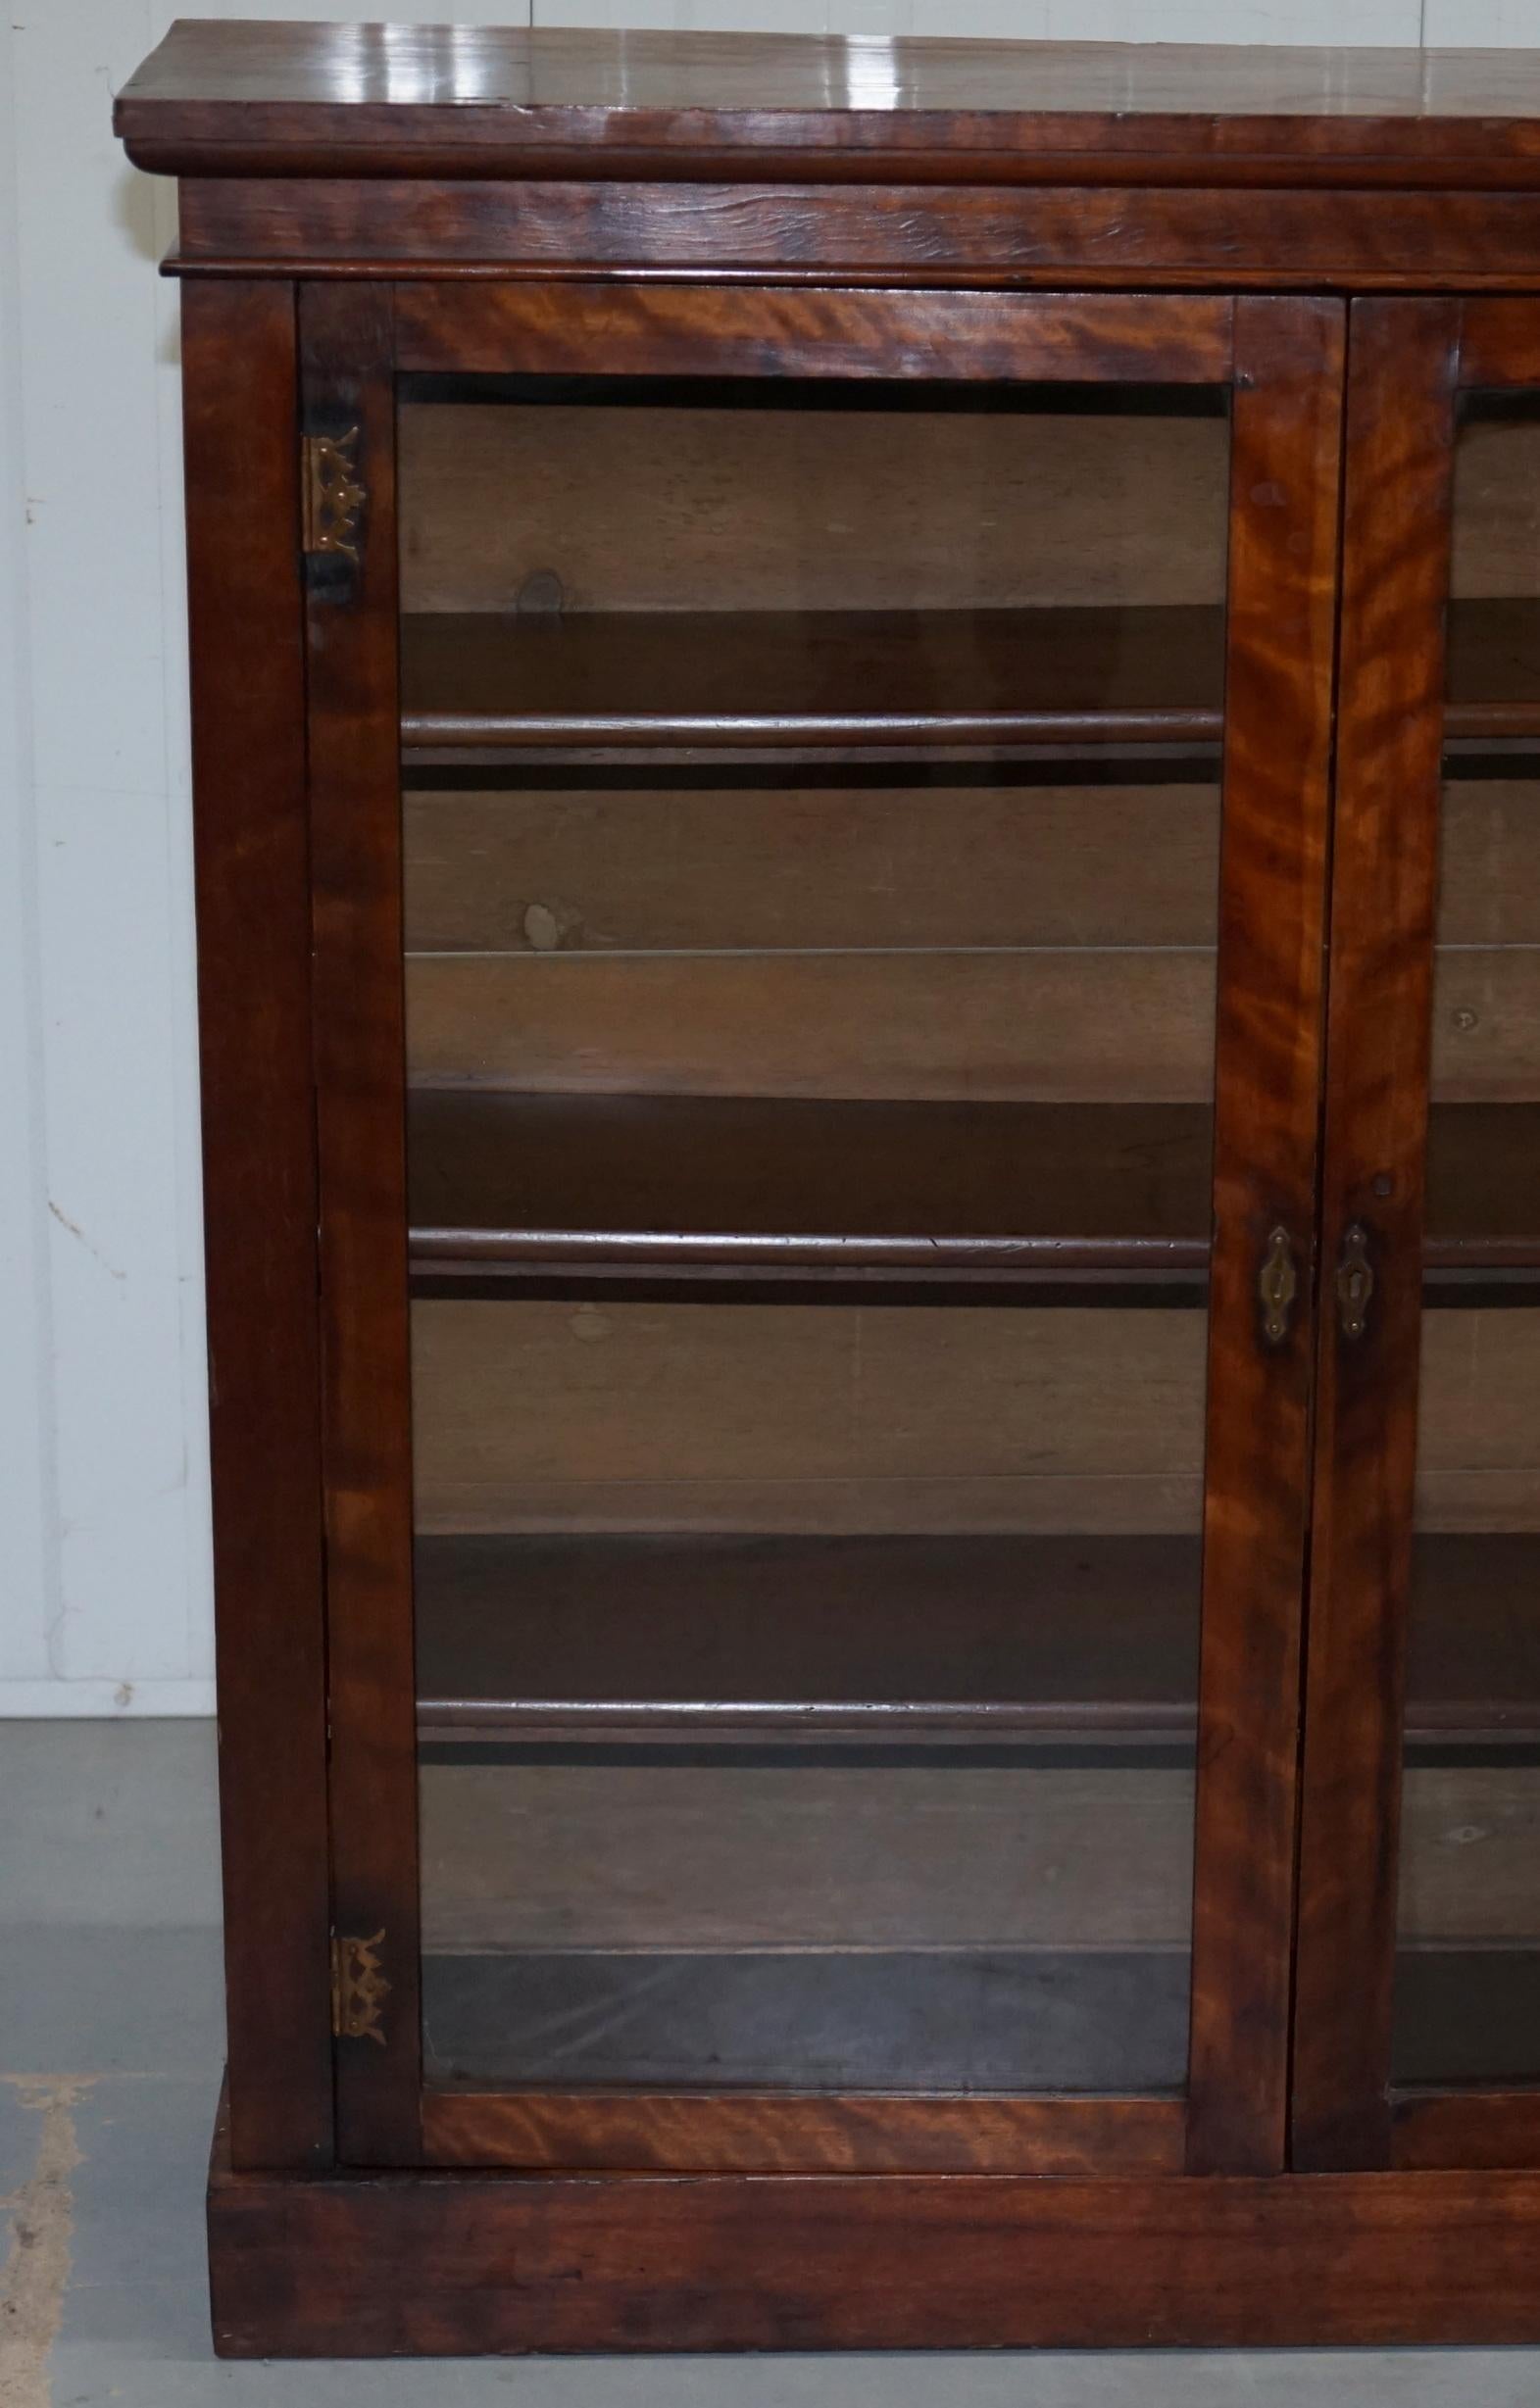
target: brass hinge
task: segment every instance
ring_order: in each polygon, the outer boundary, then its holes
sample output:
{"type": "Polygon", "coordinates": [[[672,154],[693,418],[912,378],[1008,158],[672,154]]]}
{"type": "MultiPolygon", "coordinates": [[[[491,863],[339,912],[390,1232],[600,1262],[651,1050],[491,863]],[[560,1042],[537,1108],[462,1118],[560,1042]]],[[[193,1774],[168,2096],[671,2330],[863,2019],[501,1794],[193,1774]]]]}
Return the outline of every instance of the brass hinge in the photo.
{"type": "Polygon", "coordinates": [[[1258,1279],[1264,1339],[1269,1347],[1280,1347],[1288,1337],[1299,1285],[1292,1245],[1287,1229],[1279,1223],[1269,1233],[1258,1279]]]}
{"type": "Polygon", "coordinates": [[[366,492],[358,476],[359,427],[355,425],[339,438],[311,433],[302,439],[303,550],[307,554],[337,554],[357,563],[359,557],[357,541],[366,492]]]}
{"type": "Polygon", "coordinates": [[[377,1952],[385,1937],[383,1926],[371,1940],[334,1935],[331,1943],[332,2028],[335,2037],[343,2039],[369,2038],[383,2047],[386,2039],[380,2026],[382,2004],[391,1988],[381,1969],[377,1952]]]}
{"type": "Polygon", "coordinates": [[[1343,1338],[1353,1343],[1363,1338],[1366,1329],[1368,1306],[1376,1285],[1370,1256],[1368,1232],[1362,1223],[1354,1222],[1343,1234],[1335,1282],[1339,1323],[1343,1338]]]}

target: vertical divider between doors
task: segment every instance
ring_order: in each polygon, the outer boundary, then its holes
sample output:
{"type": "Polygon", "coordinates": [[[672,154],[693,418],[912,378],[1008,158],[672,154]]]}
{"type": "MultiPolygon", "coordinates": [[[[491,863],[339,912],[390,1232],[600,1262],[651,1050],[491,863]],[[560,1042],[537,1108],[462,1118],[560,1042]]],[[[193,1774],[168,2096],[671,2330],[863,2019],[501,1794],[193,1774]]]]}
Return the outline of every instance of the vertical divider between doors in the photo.
{"type": "Polygon", "coordinates": [[[1321,1227],[1323,1300],[1319,1325],[1295,2024],[1293,2161],[1303,2171],[1385,2166],[1390,2158],[1389,2088],[1406,1642],[1416,1444],[1423,1200],[1455,403],[1462,309],[1456,301],[1371,300],[1354,304],[1351,322],[1321,1227]],[[1365,1334],[1344,1339],[1330,1284],[1346,1234],[1362,1227],[1375,1288],[1365,1334]]]}
{"type": "Polygon", "coordinates": [[[1345,311],[1335,300],[1242,298],[1236,305],[1216,1072],[1214,1191],[1187,2166],[1192,2173],[1269,2172],[1284,2162],[1297,1836],[1301,1642],[1308,1499],[1326,850],[1331,751],[1345,311]],[[1258,1281],[1273,1243],[1285,1246],[1296,1285],[1283,1336],[1267,1335],[1258,1281]]]}
{"type": "Polygon", "coordinates": [[[300,341],[304,432],[337,441],[363,493],[341,549],[313,550],[307,559],[308,725],[311,832],[329,1690],[332,1923],[341,1964],[372,1977],[358,2031],[335,2038],[339,2157],[350,2164],[414,2164],[421,2155],[420,1957],[412,1568],[413,1530],[405,1130],[405,1043],[399,736],[393,287],[363,281],[301,285],[300,341]]]}

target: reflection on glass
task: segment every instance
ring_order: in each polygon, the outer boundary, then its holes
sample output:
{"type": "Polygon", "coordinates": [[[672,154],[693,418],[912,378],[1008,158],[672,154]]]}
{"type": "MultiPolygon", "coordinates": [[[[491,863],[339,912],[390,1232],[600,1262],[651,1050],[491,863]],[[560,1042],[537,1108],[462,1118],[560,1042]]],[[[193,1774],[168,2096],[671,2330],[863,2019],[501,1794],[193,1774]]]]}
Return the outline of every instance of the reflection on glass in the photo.
{"type": "Polygon", "coordinates": [[[1396,1992],[1395,2079],[1408,2084],[1522,2083],[1540,2079],[1540,765],[1522,722],[1535,697],[1540,626],[1540,424],[1531,402],[1475,396],[1466,408],[1457,450],[1455,593],[1451,626],[1449,750],[1441,833],[1418,1466],[1396,1992]]]}
{"type": "Polygon", "coordinates": [[[1228,424],[1210,396],[916,388],[541,385],[508,379],[402,392],[405,818],[425,2038],[430,2079],[465,2085],[1177,2090],[1186,2066],[1228,424]]]}

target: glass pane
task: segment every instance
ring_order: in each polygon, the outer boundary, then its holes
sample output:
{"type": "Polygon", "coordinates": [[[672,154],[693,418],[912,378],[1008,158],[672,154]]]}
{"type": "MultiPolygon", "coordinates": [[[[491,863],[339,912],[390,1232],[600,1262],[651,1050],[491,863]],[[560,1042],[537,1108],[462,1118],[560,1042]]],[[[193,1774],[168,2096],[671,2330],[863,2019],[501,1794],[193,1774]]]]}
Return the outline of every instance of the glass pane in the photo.
{"type": "Polygon", "coordinates": [[[1394,2068],[1399,2082],[1510,2084],[1540,2080],[1540,755],[1536,751],[1540,613],[1540,412],[1532,399],[1473,396],[1464,412],[1457,447],[1455,590],[1438,905],[1417,1496],[1405,1777],[1394,2068]]]}
{"type": "Polygon", "coordinates": [[[1015,388],[412,380],[401,393],[406,902],[425,2048],[438,2084],[1173,2091],[1186,2077],[1228,427],[1219,396],[1015,388]]]}

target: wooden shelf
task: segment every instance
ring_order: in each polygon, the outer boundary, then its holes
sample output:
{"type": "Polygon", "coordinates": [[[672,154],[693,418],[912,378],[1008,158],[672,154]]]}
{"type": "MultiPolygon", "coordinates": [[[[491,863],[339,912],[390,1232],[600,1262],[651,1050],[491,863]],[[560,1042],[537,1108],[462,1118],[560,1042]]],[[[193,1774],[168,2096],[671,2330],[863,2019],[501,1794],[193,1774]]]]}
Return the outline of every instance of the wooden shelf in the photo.
{"type": "MultiPolygon", "coordinates": [[[[422,1538],[417,1548],[420,1723],[423,1738],[457,1744],[508,1738],[859,1738],[1191,1737],[1195,1720],[1201,1551],[1196,1536],[789,1537],[501,1535],[422,1538]]],[[[1411,1736],[1472,1742],[1540,1736],[1540,1640],[1532,1607],[1540,1536],[1424,1536],[1416,1547],[1409,1718],[1411,1736]]]]}
{"type": "MultiPolygon", "coordinates": [[[[961,611],[777,613],[407,614],[402,628],[402,741],[408,753],[471,753],[554,747],[1125,746],[1216,744],[1222,731],[1224,612],[1218,607],[1164,606],[961,611]]],[[[1450,611],[1450,706],[1445,729],[1451,741],[1540,738],[1540,600],[1460,601],[1450,611]]]]}
{"type": "Polygon", "coordinates": [[[492,1278],[562,1266],[704,1273],[748,1268],[827,1277],[867,1272],[1032,1278],[1074,1273],[1201,1277],[1206,1272],[1209,1115],[1201,1106],[1021,1106],[627,1096],[557,1097],[420,1088],[410,1100],[412,1260],[419,1273],[472,1270],[492,1278]]]}
{"type": "MultiPolygon", "coordinates": [[[[852,1102],[644,1096],[525,1096],[485,1090],[419,1088],[410,1095],[411,1257],[416,1278],[516,1287],[538,1273],[712,1280],[751,1273],[764,1280],[1037,1283],[1106,1279],[1200,1292],[1208,1264],[1210,1116],[1202,1106],[852,1102]]],[[[1426,1266],[1431,1275],[1540,1270],[1532,1167],[1540,1155],[1540,1106],[1436,1106],[1431,1122],[1426,1266]]]]}
{"type": "Polygon", "coordinates": [[[424,1735],[453,1736],[568,1731],[617,1738],[635,1730],[839,1735],[1148,1729],[1189,1731],[1197,1677],[1199,1542],[1180,1538],[750,1538],[690,1535],[658,1537],[452,1537],[417,1543],[420,1719],[424,1735]]]}
{"type": "Polygon", "coordinates": [[[1223,622],[1218,609],[1192,608],[709,614],[409,614],[402,624],[403,743],[410,749],[497,749],[559,744],[670,745],[1187,743],[1217,738],[1221,721],[1223,622]]]}

